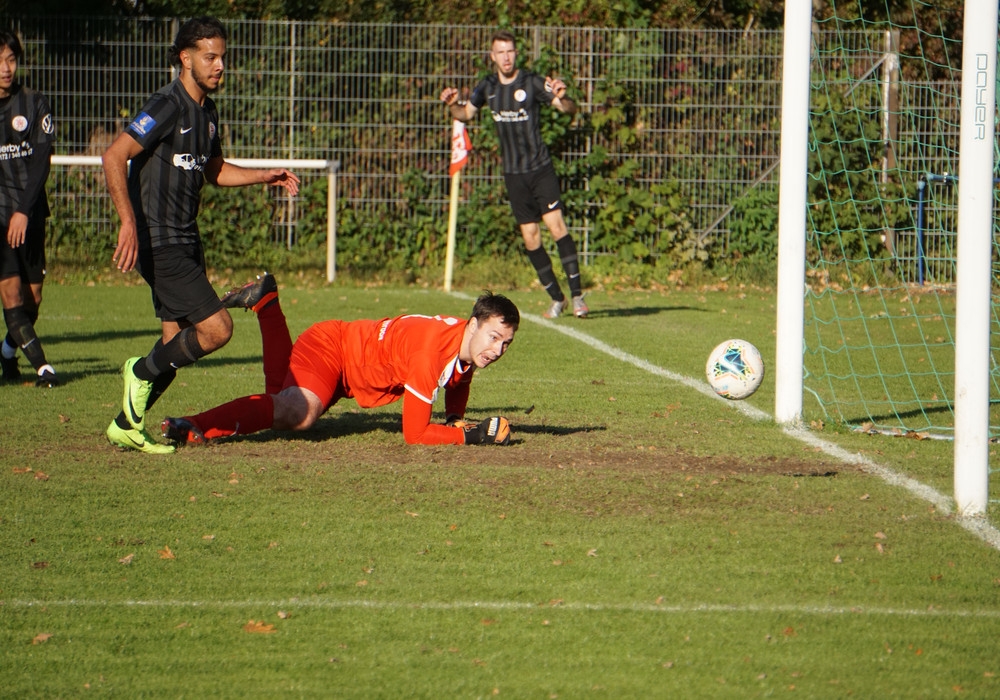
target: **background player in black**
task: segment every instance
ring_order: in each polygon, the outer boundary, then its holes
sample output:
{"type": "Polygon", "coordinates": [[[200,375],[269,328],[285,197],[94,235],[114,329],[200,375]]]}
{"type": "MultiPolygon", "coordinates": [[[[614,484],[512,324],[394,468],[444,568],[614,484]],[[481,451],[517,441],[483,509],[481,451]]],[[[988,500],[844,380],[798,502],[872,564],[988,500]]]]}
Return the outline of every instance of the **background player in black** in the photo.
{"type": "Polygon", "coordinates": [[[0,234],[0,296],[7,333],[0,350],[0,364],[3,379],[13,381],[20,378],[16,353],[19,346],[36,371],[36,386],[51,387],[58,383],[54,369],[47,361],[33,326],[38,317],[45,271],[45,255],[44,251],[45,221],[49,214],[45,190],[55,129],[50,107],[44,96],[17,83],[15,73],[23,53],[19,38],[8,32],[0,31],[0,234]]]}
{"type": "Polygon", "coordinates": [[[568,304],[556,278],[550,257],[542,245],[539,222],[544,222],[554,238],[571,292],[574,315],[583,318],[589,313],[583,298],[577,250],[563,218],[560,188],[547,147],[542,140],[539,121],[541,104],[548,104],[562,112],[573,115],[577,106],[566,94],[566,84],[558,78],[541,77],[528,69],[518,69],[515,37],[510,32],[500,31],[492,36],[490,57],[497,71],[477,84],[468,101],[460,101],[458,89],[445,87],[440,96],[456,120],[470,121],[485,104],[490,107],[500,141],[504,176],[512,211],[520,228],[527,252],[541,283],[553,300],[544,317],[555,318],[565,310],[568,304]]]}
{"type": "Polygon", "coordinates": [[[284,186],[293,197],[298,192],[299,178],[286,169],[245,169],[223,160],[216,107],[208,95],[218,89],[223,75],[227,33],[219,19],[200,16],[182,24],[170,50],[170,63],[179,67],[179,78],[150,97],[136,118],[103,154],[103,165],[110,194],[121,221],[114,261],[123,273],[137,266],[152,290],[154,310],[161,320],[162,335],[147,356],[130,358],[123,367],[124,388],[122,410],[106,431],[111,444],[152,453],[173,452],[173,447],[152,441],[144,427],[145,412],[168,387],[178,370],[225,345],[232,336],[232,318],[208,280],[201,239],[196,220],[202,186],[206,180],[220,187],[264,184],[284,186]]]}

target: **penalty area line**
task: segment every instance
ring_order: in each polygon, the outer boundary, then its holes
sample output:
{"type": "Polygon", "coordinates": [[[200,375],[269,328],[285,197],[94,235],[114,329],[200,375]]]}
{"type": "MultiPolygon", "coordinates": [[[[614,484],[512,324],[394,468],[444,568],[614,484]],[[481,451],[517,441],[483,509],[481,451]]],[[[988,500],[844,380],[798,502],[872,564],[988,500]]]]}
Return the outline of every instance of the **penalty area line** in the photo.
{"type": "Polygon", "coordinates": [[[297,599],[273,600],[132,600],[109,601],[86,599],[54,600],[7,600],[3,605],[16,608],[108,608],[191,609],[298,608],[340,610],[350,609],[460,612],[470,610],[525,612],[549,610],[575,612],[659,614],[723,614],[830,616],[867,616],[1000,619],[1000,610],[924,608],[906,608],[851,606],[819,606],[776,604],[724,604],[700,603],[686,604],[594,603],[563,601],[536,603],[509,601],[396,601],[297,599]]]}
{"type": "MultiPolygon", "coordinates": [[[[903,488],[912,495],[931,504],[938,510],[948,516],[961,527],[996,550],[1000,550],[1000,532],[983,516],[968,516],[954,513],[953,501],[934,488],[820,438],[801,427],[785,426],[785,434],[821,451],[829,456],[845,463],[852,464],[894,486],[903,488]]],[[[694,390],[713,400],[719,401],[754,420],[774,420],[771,414],[740,401],[730,401],[718,396],[705,382],[657,366],[641,358],[621,350],[578,330],[529,313],[522,313],[520,317],[579,341],[591,348],[654,375],[659,376],[694,390]]],[[[454,296],[469,300],[473,298],[453,291],[454,296]]]]}

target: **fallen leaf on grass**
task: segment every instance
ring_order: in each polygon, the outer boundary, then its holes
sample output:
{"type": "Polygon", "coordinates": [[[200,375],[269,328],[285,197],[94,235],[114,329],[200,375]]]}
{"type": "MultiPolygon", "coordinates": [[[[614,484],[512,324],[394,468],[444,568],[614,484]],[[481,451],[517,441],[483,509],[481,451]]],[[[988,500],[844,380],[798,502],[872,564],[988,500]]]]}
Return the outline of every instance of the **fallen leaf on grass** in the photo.
{"type": "Polygon", "coordinates": [[[49,476],[43,472],[38,471],[40,472],[35,472],[34,477],[36,480],[43,481],[47,481],[49,478],[49,476]]]}
{"type": "Polygon", "coordinates": [[[291,615],[292,614],[284,611],[278,611],[277,616],[281,619],[288,619],[291,615]]]}
{"type": "Polygon", "coordinates": [[[419,513],[408,511],[404,511],[406,514],[412,517],[419,517],[419,513]]]}
{"type": "Polygon", "coordinates": [[[255,621],[251,619],[243,628],[244,631],[248,633],[261,634],[268,634],[276,632],[273,624],[268,624],[261,621],[255,621]]]}
{"type": "Polygon", "coordinates": [[[20,474],[31,473],[33,470],[29,467],[15,467],[11,470],[15,474],[20,474]]]}
{"type": "Polygon", "coordinates": [[[598,556],[596,547],[587,551],[587,556],[592,557],[596,557],[598,556]]]}
{"type": "Polygon", "coordinates": [[[32,568],[37,569],[44,569],[49,566],[49,562],[47,561],[32,562],[32,568]]]}
{"type": "Polygon", "coordinates": [[[175,555],[169,547],[168,545],[165,545],[163,550],[158,550],[161,559],[176,559],[175,555]]]}
{"type": "Polygon", "coordinates": [[[41,644],[45,642],[53,636],[51,633],[40,633],[34,637],[31,642],[32,645],[36,645],[41,644]]]}
{"type": "Polygon", "coordinates": [[[131,553],[121,558],[117,561],[124,565],[128,565],[132,563],[135,555],[134,553],[131,553]]]}

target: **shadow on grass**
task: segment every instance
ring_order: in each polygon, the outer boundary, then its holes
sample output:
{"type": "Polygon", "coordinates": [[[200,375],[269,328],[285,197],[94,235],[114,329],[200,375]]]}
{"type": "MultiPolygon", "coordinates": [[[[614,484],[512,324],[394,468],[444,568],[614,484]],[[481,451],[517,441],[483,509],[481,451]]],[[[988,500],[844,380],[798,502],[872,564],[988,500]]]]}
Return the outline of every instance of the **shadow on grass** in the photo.
{"type": "Polygon", "coordinates": [[[588,314],[588,318],[613,318],[647,316],[653,316],[663,313],[681,311],[700,311],[707,312],[707,310],[688,306],[637,306],[639,307],[603,309],[591,309],[588,314]]]}
{"type": "MultiPolygon", "coordinates": [[[[128,357],[140,355],[145,353],[136,353],[132,355],[124,355],[110,364],[105,357],[79,357],[60,363],[60,357],[50,354],[49,358],[55,366],[61,385],[69,384],[84,378],[96,376],[120,376],[121,366],[128,357]]],[[[197,367],[218,367],[234,365],[255,365],[260,366],[260,356],[250,356],[217,358],[209,357],[203,358],[197,362],[197,367]]],[[[22,372],[22,381],[33,380],[32,370],[22,359],[19,364],[22,372]]],[[[178,377],[183,380],[185,369],[179,371],[178,377]]],[[[261,387],[263,387],[263,372],[261,368],[261,387]]]]}
{"type": "MultiPolygon", "coordinates": [[[[265,430],[254,434],[237,436],[231,439],[247,442],[268,442],[276,438],[306,442],[321,442],[333,439],[376,433],[399,435],[401,440],[402,426],[401,415],[372,412],[344,413],[333,416],[324,416],[307,431],[289,431],[265,430]]],[[[512,427],[513,438],[511,444],[517,444],[518,433],[528,434],[561,436],[607,430],[604,426],[583,426],[525,425],[514,423],[512,427]]],[[[496,414],[487,412],[483,416],[496,414]]]]}

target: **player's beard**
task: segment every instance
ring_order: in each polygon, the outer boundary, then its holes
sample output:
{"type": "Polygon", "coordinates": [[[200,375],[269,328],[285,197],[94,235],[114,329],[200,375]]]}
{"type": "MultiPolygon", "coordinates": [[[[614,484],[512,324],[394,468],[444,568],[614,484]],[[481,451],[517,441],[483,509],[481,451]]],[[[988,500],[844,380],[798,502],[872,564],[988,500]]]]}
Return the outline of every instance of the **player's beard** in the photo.
{"type": "Polygon", "coordinates": [[[192,77],[199,88],[203,90],[206,94],[210,94],[216,92],[222,84],[223,73],[219,73],[214,85],[210,81],[215,73],[203,74],[193,66],[192,69],[192,77]]]}
{"type": "Polygon", "coordinates": [[[513,79],[516,75],[518,71],[516,64],[511,66],[509,70],[505,71],[502,67],[498,65],[497,68],[499,74],[504,80],[509,81],[513,79]]]}

